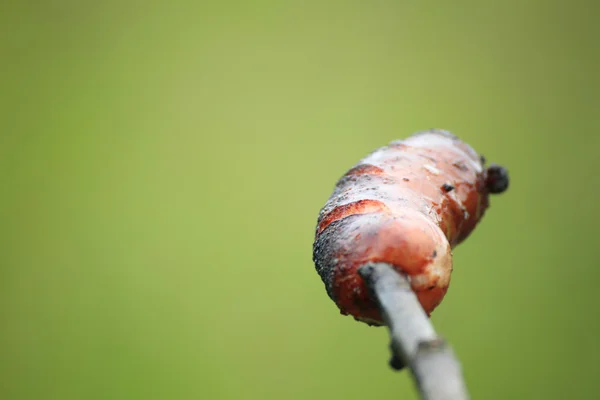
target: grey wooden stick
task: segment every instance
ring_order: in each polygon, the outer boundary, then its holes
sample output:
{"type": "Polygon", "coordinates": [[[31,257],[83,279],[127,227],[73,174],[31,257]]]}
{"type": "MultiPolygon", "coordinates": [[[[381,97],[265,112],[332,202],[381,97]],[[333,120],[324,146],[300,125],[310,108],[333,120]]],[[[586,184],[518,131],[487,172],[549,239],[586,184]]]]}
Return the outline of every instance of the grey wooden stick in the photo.
{"type": "Polygon", "coordinates": [[[413,290],[407,277],[399,273],[391,266],[385,263],[368,263],[360,268],[359,272],[378,304],[384,321],[389,329],[391,338],[392,366],[399,370],[404,364],[410,368],[415,379],[417,387],[423,400],[468,400],[469,396],[463,379],[460,365],[449,345],[442,339],[438,337],[428,317],[421,306],[413,290]]]}

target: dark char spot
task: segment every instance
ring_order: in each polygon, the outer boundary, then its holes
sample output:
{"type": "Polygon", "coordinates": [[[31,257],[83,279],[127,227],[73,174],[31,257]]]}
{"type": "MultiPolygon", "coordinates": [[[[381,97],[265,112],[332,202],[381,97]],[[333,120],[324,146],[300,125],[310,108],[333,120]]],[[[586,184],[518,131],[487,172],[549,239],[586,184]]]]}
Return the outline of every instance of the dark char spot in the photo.
{"type": "Polygon", "coordinates": [[[448,193],[455,189],[456,188],[452,185],[448,183],[444,183],[442,186],[442,190],[443,190],[448,193]]]}

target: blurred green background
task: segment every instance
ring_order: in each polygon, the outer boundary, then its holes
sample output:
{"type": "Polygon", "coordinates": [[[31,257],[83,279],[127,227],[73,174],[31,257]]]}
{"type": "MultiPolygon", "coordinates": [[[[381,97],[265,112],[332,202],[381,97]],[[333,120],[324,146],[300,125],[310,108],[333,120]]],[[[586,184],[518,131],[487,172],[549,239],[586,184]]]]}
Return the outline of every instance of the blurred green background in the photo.
{"type": "Polygon", "coordinates": [[[462,362],[473,399],[591,399],[600,397],[598,327],[598,207],[600,51],[596,4],[591,1],[420,2],[350,1],[145,2],[128,0],[105,2],[80,1],[2,2],[0,11],[0,399],[417,399],[409,373],[393,373],[388,367],[388,333],[338,315],[310,261],[316,217],[338,178],[361,157],[390,141],[430,127],[450,129],[491,160],[508,166],[513,179],[508,193],[492,199],[492,207],[473,236],[455,251],[455,270],[450,292],[432,317],[438,331],[452,343],[462,362]]]}

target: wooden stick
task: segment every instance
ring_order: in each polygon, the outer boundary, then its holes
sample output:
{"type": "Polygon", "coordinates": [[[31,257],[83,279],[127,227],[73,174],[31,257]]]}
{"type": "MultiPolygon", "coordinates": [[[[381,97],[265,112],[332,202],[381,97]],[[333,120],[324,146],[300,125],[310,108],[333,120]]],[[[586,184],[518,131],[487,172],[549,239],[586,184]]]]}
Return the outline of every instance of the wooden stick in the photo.
{"type": "Polygon", "coordinates": [[[391,366],[399,370],[405,365],[410,368],[415,379],[417,387],[423,400],[469,400],[460,365],[449,345],[437,335],[428,317],[422,308],[413,290],[407,277],[399,273],[391,266],[385,263],[368,263],[360,268],[359,272],[365,281],[372,295],[378,304],[384,320],[390,331],[392,356],[391,366]]]}

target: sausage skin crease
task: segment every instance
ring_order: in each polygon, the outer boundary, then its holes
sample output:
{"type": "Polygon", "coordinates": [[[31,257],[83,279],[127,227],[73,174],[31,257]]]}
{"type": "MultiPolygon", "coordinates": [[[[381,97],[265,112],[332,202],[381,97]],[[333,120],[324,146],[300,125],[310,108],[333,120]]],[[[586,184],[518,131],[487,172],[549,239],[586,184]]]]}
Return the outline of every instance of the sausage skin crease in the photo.
{"type": "Polygon", "coordinates": [[[369,262],[385,262],[408,276],[412,287],[428,316],[442,300],[449,286],[452,267],[451,249],[465,239],[479,222],[488,206],[488,194],[503,192],[508,185],[508,176],[504,168],[496,166],[484,167],[485,160],[468,145],[449,132],[441,130],[430,130],[417,133],[404,140],[394,142],[373,152],[362,160],[339,180],[332,195],[319,214],[313,251],[313,258],[317,271],[325,284],[328,294],[340,309],[341,313],[372,325],[383,325],[379,311],[357,269],[369,262]]]}

